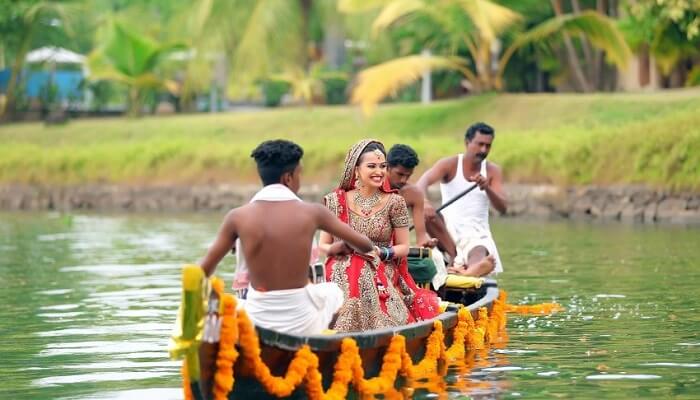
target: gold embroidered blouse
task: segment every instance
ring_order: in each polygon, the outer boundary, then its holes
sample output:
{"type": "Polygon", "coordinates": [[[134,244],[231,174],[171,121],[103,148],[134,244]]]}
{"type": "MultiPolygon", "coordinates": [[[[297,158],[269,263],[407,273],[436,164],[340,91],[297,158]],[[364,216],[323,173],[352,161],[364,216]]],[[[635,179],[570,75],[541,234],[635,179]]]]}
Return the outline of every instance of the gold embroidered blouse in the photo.
{"type": "MultiPolygon", "coordinates": [[[[349,208],[348,213],[350,226],[356,231],[366,235],[376,246],[389,246],[391,243],[392,233],[395,228],[407,227],[409,224],[409,217],[407,205],[403,197],[395,193],[391,193],[385,205],[379,210],[368,216],[357,213],[349,208]]],[[[337,215],[339,215],[339,203],[336,192],[327,194],[324,198],[325,203],[328,208],[337,215]]]]}

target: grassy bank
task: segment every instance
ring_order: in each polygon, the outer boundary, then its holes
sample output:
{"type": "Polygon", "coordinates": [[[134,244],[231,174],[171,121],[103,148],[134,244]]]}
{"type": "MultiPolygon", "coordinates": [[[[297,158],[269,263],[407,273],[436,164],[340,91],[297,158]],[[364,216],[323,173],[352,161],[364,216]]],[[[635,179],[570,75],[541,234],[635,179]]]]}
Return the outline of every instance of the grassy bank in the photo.
{"type": "Polygon", "coordinates": [[[429,105],[406,104],[381,107],[373,117],[366,118],[354,107],[300,108],[207,115],[149,117],[136,120],[110,119],[72,121],[66,125],[48,127],[38,123],[0,125],[0,183],[72,184],[101,182],[137,184],[232,182],[255,181],[254,166],[249,156],[251,149],[263,139],[282,137],[297,141],[305,148],[305,180],[327,183],[335,179],[347,148],[360,137],[377,137],[389,145],[400,142],[412,145],[418,150],[424,167],[440,158],[461,151],[465,126],[481,119],[496,127],[497,137],[491,158],[504,167],[507,180],[513,182],[546,182],[564,184],[644,183],[665,188],[700,190],[700,90],[649,94],[541,95],[487,95],[429,105]]]}

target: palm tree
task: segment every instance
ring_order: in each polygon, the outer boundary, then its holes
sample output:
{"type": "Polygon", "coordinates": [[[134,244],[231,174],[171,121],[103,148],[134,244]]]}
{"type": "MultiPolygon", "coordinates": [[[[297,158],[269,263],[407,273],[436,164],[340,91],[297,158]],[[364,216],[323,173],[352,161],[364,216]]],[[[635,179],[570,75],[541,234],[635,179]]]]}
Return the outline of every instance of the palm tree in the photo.
{"type": "MultiPolygon", "coordinates": [[[[36,35],[41,30],[52,29],[60,20],[64,23],[70,21],[76,7],[49,1],[39,1],[32,4],[21,3],[4,5],[7,16],[16,19],[10,26],[11,32],[2,32],[3,42],[17,39],[11,69],[11,73],[4,101],[0,103],[0,118],[8,118],[14,112],[16,93],[19,77],[24,67],[25,58],[36,35]]],[[[67,24],[65,29],[69,29],[67,24]]]]}
{"type": "Polygon", "coordinates": [[[309,68],[308,72],[300,68],[289,69],[281,74],[275,74],[270,76],[271,79],[285,82],[290,86],[293,98],[307,105],[311,105],[315,99],[323,97],[325,86],[324,81],[331,79],[346,79],[348,75],[340,71],[329,71],[324,69],[322,63],[313,63],[309,68]]]}
{"type": "Polygon", "coordinates": [[[146,90],[165,89],[173,93],[178,91],[178,85],[173,81],[162,77],[157,70],[165,55],[177,50],[181,50],[185,48],[182,44],[162,44],[143,35],[137,34],[116,21],[110,21],[107,26],[106,37],[102,45],[91,52],[88,59],[91,80],[108,80],[123,83],[129,87],[129,115],[139,115],[146,90]]]}
{"type": "MultiPolygon", "coordinates": [[[[493,50],[501,35],[522,20],[522,16],[508,8],[486,0],[445,0],[441,1],[419,0],[390,0],[372,3],[383,6],[373,25],[373,33],[377,34],[403,22],[410,23],[411,19],[419,15],[434,21],[453,44],[447,56],[426,58],[414,55],[402,57],[369,68],[361,72],[352,96],[353,103],[361,104],[365,112],[370,112],[377,103],[400,88],[412,83],[420,77],[422,72],[427,70],[448,69],[459,71],[470,83],[474,91],[499,90],[503,88],[502,77],[508,62],[513,53],[526,44],[555,37],[564,32],[582,34],[589,38],[592,44],[606,52],[610,61],[622,67],[631,53],[612,20],[597,12],[587,11],[575,15],[565,14],[551,18],[517,37],[499,60],[496,69],[492,68],[495,54],[493,50]],[[466,48],[470,58],[458,57],[459,48],[466,48]]],[[[340,0],[339,7],[344,12],[365,11],[368,7],[352,0],[340,0]]]]}
{"type": "Polygon", "coordinates": [[[622,19],[621,24],[631,47],[644,58],[653,57],[662,75],[668,79],[671,87],[683,84],[683,76],[687,72],[685,79],[685,85],[697,85],[700,80],[700,66],[698,62],[700,54],[700,2],[696,1],[680,2],[660,2],[649,0],[629,1],[625,5],[626,16],[622,19]],[[688,71],[691,66],[695,66],[688,71]]]}
{"type": "Polygon", "coordinates": [[[326,77],[317,67],[320,62],[310,45],[313,41],[312,26],[321,25],[335,13],[335,0],[260,0],[253,2],[233,2],[229,0],[199,0],[194,2],[177,22],[177,29],[188,33],[190,44],[196,55],[188,67],[189,72],[185,85],[185,91],[203,88],[211,83],[211,56],[216,53],[224,57],[228,68],[226,81],[227,93],[233,97],[247,97],[256,95],[260,80],[281,77],[293,87],[301,88],[295,92],[310,104],[311,86],[318,88],[326,77]]]}

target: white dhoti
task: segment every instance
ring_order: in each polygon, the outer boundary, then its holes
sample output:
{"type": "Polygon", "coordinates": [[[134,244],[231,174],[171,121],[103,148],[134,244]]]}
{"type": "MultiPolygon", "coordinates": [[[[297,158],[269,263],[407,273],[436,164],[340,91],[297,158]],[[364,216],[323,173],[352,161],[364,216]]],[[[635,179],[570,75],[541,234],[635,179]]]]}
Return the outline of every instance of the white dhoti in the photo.
{"type": "Polygon", "coordinates": [[[442,252],[435,248],[431,253],[431,258],[436,269],[436,273],[431,280],[432,285],[436,289],[438,289],[444,285],[448,275],[447,271],[446,266],[442,252]]]}
{"type": "Polygon", "coordinates": [[[473,221],[469,224],[465,224],[458,227],[446,221],[448,230],[456,245],[457,254],[453,262],[455,266],[467,267],[469,254],[476,247],[483,246],[495,260],[494,270],[490,273],[492,274],[503,272],[503,268],[501,262],[496,245],[488,228],[484,227],[477,221],[473,221]]]}
{"type": "Polygon", "coordinates": [[[303,288],[260,292],[249,286],[247,297],[243,306],[250,317],[254,325],[280,332],[299,335],[306,335],[319,334],[328,327],[334,315],[340,308],[344,300],[343,292],[336,283],[320,283],[318,284],[309,284],[303,288]]]}

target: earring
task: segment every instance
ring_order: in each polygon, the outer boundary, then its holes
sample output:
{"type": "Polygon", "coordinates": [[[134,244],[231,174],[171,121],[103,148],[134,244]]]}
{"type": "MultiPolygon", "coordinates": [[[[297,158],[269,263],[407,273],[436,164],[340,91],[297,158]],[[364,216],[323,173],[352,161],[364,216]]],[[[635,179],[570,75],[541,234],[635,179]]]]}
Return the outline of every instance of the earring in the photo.
{"type": "Polygon", "coordinates": [[[359,189],[362,185],[362,183],[360,179],[359,180],[359,175],[356,175],[354,184],[355,188],[359,189]]]}

